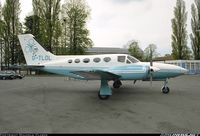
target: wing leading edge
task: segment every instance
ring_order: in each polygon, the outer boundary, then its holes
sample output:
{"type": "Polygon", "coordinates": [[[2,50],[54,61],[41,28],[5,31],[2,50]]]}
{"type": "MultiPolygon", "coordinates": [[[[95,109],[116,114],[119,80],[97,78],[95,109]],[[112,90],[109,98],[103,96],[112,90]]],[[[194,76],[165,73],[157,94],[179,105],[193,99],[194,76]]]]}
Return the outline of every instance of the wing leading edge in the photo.
{"type": "Polygon", "coordinates": [[[117,75],[113,73],[105,71],[99,70],[95,70],[91,71],[74,71],[70,73],[72,73],[82,77],[86,79],[101,80],[101,79],[110,80],[118,79],[122,76],[118,75],[117,75]]]}

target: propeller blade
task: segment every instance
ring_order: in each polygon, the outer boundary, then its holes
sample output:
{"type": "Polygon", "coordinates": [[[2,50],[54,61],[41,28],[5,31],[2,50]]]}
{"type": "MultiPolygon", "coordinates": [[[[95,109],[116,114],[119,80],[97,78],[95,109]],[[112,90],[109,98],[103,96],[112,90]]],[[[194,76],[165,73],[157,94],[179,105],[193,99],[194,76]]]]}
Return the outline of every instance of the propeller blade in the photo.
{"type": "Polygon", "coordinates": [[[151,68],[153,66],[153,62],[151,58],[150,63],[151,68]]]}
{"type": "Polygon", "coordinates": [[[152,88],[153,75],[153,72],[156,72],[154,71],[153,62],[153,52],[151,48],[150,49],[150,83],[152,88]]]}
{"type": "Polygon", "coordinates": [[[150,76],[150,84],[152,88],[152,86],[153,74],[151,71],[150,76]]]}
{"type": "Polygon", "coordinates": [[[153,52],[151,48],[150,49],[150,66],[153,66],[153,52]]]}
{"type": "Polygon", "coordinates": [[[153,70],[151,66],[149,68],[149,74],[150,84],[152,87],[153,74],[153,70]]]}

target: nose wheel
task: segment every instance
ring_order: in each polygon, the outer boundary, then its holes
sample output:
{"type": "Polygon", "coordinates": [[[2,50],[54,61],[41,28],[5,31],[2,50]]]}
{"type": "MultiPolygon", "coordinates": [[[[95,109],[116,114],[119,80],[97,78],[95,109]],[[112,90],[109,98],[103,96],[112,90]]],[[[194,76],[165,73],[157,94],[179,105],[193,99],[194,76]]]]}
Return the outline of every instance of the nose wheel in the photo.
{"type": "Polygon", "coordinates": [[[165,86],[163,86],[162,89],[162,93],[167,94],[171,91],[170,90],[169,87],[165,86]]]}
{"type": "Polygon", "coordinates": [[[166,79],[164,83],[164,85],[161,90],[162,90],[162,93],[167,94],[171,91],[170,90],[168,86],[167,87],[168,81],[168,79],[166,79]]]}

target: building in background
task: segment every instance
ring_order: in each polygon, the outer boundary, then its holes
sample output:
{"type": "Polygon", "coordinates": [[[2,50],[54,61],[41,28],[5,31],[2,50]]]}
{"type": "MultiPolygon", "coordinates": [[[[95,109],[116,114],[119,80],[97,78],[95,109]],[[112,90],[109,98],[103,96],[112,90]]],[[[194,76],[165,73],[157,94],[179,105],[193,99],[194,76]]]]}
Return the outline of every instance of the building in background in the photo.
{"type": "Polygon", "coordinates": [[[89,48],[86,52],[86,53],[91,55],[100,54],[129,54],[128,49],[122,48],[112,48],[108,47],[110,48],[106,47],[92,47],[94,48],[89,48]]]}

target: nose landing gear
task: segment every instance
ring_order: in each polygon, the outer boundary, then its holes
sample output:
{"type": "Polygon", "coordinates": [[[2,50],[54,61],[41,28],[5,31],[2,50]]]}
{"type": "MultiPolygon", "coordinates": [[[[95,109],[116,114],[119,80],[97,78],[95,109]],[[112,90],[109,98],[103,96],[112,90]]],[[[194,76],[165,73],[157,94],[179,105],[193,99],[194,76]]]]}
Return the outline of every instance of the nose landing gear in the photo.
{"type": "Polygon", "coordinates": [[[164,85],[161,90],[162,90],[162,93],[167,94],[171,91],[170,90],[168,86],[167,87],[168,81],[168,80],[167,78],[164,82],[164,85]]]}

